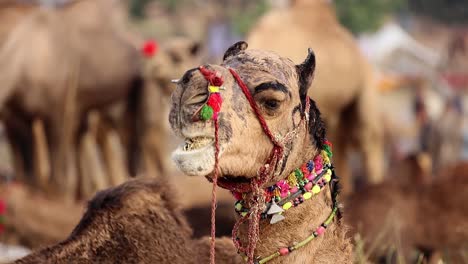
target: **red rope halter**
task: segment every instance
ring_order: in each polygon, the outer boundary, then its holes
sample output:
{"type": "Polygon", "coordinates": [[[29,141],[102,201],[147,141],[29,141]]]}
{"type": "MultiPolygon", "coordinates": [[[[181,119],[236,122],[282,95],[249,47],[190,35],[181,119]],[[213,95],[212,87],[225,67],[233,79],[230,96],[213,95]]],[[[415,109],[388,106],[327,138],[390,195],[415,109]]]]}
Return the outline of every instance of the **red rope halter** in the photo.
{"type": "MultiPolygon", "coordinates": [[[[252,95],[246,85],[234,69],[229,68],[230,72],[243,92],[261,125],[264,132],[273,144],[273,148],[265,164],[258,170],[257,177],[252,180],[250,186],[241,188],[221,185],[219,186],[238,192],[252,192],[252,202],[258,205],[251,208],[251,214],[241,218],[237,221],[233,229],[233,242],[237,249],[247,255],[249,264],[254,262],[254,251],[258,240],[260,215],[263,210],[262,206],[265,204],[265,198],[261,186],[272,179],[277,166],[283,157],[284,149],[284,142],[280,142],[273,136],[252,95]],[[248,232],[248,238],[249,242],[247,248],[243,247],[237,239],[236,235],[240,225],[250,217],[248,232]]],[[[211,221],[210,264],[215,264],[215,222],[216,200],[216,188],[218,184],[217,180],[219,173],[219,162],[218,119],[214,118],[215,132],[215,166],[213,179],[211,221]]],[[[223,82],[222,76],[216,71],[207,69],[200,65],[199,69],[207,81],[212,85],[220,86],[223,82]]],[[[309,102],[309,98],[306,98],[306,104],[304,110],[304,114],[298,127],[301,125],[304,120],[308,121],[309,102]]],[[[296,132],[294,129],[284,137],[283,140],[291,140],[296,132]]]]}

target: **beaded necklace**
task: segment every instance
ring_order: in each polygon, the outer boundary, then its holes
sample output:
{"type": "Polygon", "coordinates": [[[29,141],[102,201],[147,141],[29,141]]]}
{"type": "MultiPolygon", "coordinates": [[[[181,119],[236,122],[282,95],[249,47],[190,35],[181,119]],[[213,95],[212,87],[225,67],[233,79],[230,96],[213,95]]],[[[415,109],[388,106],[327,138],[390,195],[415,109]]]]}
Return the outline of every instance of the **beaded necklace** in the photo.
{"type": "MultiPolygon", "coordinates": [[[[268,262],[276,258],[281,256],[285,256],[294,251],[305,246],[306,245],[317,237],[324,234],[328,226],[334,219],[338,212],[338,206],[336,202],[332,210],[332,211],[325,221],[310,235],[306,238],[300,242],[288,247],[279,248],[277,251],[264,258],[257,258],[254,262],[254,264],[263,264],[268,262]]],[[[245,257],[244,258],[246,261],[245,257]]]]}
{"type": "MultiPolygon", "coordinates": [[[[302,204],[305,200],[309,200],[313,196],[319,194],[326,184],[330,182],[333,169],[330,160],[332,156],[331,147],[331,143],[327,140],[324,145],[324,149],[317,156],[303,164],[300,168],[295,169],[286,179],[278,181],[277,183],[265,189],[265,193],[266,209],[261,214],[261,219],[266,219],[271,217],[271,225],[279,222],[285,218],[282,214],[284,211],[302,204]]],[[[235,210],[241,217],[248,216],[249,210],[244,199],[246,195],[236,192],[232,193],[237,200],[235,204],[235,210]]]]}
{"type": "MultiPolygon", "coordinates": [[[[288,176],[286,180],[281,180],[272,186],[265,189],[265,195],[267,199],[266,209],[261,214],[261,219],[266,219],[271,217],[270,224],[274,224],[281,221],[286,218],[282,214],[289,209],[297,206],[317,194],[329,183],[332,196],[333,206],[331,213],[321,225],[310,235],[300,242],[288,247],[283,247],[271,254],[263,258],[258,257],[254,260],[254,264],[263,264],[281,256],[285,256],[294,251],[305,246],[317,237],[324,234],[328,226],[339,212],[338,202],[336,200],[338,192],[336,187],[337,179],[330,161],[332,154],[330,141],[325,141],[323,150],[313,159],[303,164],[300,168],[296,169],[288,176]]],[[[249,217],[249,209],[245,206],[244,195],[233,191],[233,195],[238,199],[235,204],[235,210],[241,217],[240,223],[249,217]]],[[[242,249],[239,239],[237,235],[238,228],[234,228],[233,233],[236,237],[237,248],[242,249]]],[[[246,255],[242,253],[244,260],[248,260],[246,255]]]]}

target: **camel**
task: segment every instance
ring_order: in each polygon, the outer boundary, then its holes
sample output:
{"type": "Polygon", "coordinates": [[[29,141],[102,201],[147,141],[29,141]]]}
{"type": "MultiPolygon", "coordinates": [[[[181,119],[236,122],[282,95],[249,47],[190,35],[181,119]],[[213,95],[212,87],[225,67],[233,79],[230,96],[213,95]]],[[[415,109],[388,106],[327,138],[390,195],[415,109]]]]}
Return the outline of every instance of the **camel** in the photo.
{"type": "MultiPolygon", "coordinates": [[[[0,49],[0,61],[2,89],[0,95],[0,105],[2,105],[2,114],[14,153],[18,175],[38,174],[42,186],[51,182],[55,185],[62,186],[59,190],[71,194],[77,185],[75,159],[75,145],[84,143],[75,140],[82,126],[86,126],[86,113],[92,109],[109,105],[141,90],[140,62],[137,50],[127,42],[119,28],[120,19],[116,7],[107,1],[76,1],[58,9],[36,9],[19,22],[0,49]],[[88,14],[84,20],[83,13],[88,14]],[[50,152],[50,156],[43,155],[50,152]]],[[[135,113],[134,109],[128,109],[128,113],[135,113]]],[[[130,101],[127,105],[136,105],[130,101]]]]}
{"type": "MultiPolygon", "coordinates": [[[[233,190],[239,198],[239,191],[245,191],[242,196],[251,208],[246,210],[264,210],[261,206],[255,208],[255,201],[267,201],[269,186],[287,195],[300,193],[292,187],[293,180],[290,176],[301,168],[304,185],[301,190],[304,194],[294,202],[298,208],[289,208],[293,202],[288,202],[281,206],[290,209],[282,214],[285,219],[272,225],[268,215],[259,220],[258,242],[249,245],[248,259],[249,263],[347,263],[352,263],[352,245],[346,235],[347,228],[340,219],[337,205],[336,178],[330,163],[330,145],[325,139],[324,125],[314,101],[306,95],[315,70],[315,57],[311,50],[303,63],[298,65],[273,53],[260,50],[247,50],[246,42],[238,42],[228,49],[221,65],[207,65],[187,71],[180,80],[172,96],[172,103],[169,118],[172,129],[178,135],[186,138],[186,142],[174,151],[173,158],[184,173],[195,176],[205,176],[220,186],[233,190]],[[217,118],[204,121],[193,118],[198,114],[203,117],[197,110],[205,104],[208,98],[208,84],[219,85],[221,79],[223,84],[219,92],[223,99],[217,118]],[[287,134],[285,147],[273,146],[271,140],[280,139],[287,134]],[[270,157],[276,157],[277,162],[271,163],[272,167],[264,165],[265,161],[273,161],[270,157]],[[208,82],[203,74],[208,72],[212,78],[208,82]],[[315,178],[313,182],[306,180],[304,175],[315,178]],[[264,135],[264,131],[272,131],[271,137],[264,135]],[[265,116],[263,125],[256,119],[265,116]],[[278,189],[278,181],[282,183],[283,189],[278,189]],[[285,188],[286,181],[291,184],[291,188],[285,188]],[[270,156],[271,148],[278,150],[270,156]],[[260,261],[256,257],[270,257],[260,261]],[[214,142],[215,131],[219,138],[214,142]],[[311,157],[315,162],[311,168],[311,157]],[[253,200],[247,199],[254,194],[253,200]],[[293,242],[303,241],[300,245],[293,242]]],[[[176,195],[162,179],[147,179],[139,178],[100,193],[90,202],[86,213],[68,239],[58,244],[34,253],[15,263],[60,262],[74,260],[84,263],[95,261],[106,263],[121,262],[158,263],[205,263],[210,261],[212,241],[206,237],[199,240],[190,239],[189,229],[177,209],[176,195]]],[[[242,259],[232,242],[224,238],[216,241],[214,250],[217,263],[242,263],[242,259]]],[[[239,234],[235,239],[236,245],[247,242],[247,222],[238,222],[239,234]]],[[[253,218],[257,214],[245,212],[241,219],[253,218]]],[[[282,196],[278,204],[291,198],[282,196]]],[[[270,199],[279,197],[275,194],[270,199]]],[[[276,218],[281,218],[277,211],[276,218]]]]}
{"type": "Polygon", "coordinates": [[[309,47],[313,48],[318,58],[318,67],[311,93],[324,115],[327,127],[331,133],[330,138],[336,145],[336,154],[335,165],[342,180],[343,194],[349,194],[353,189],[350,166],[347,159],[352,146],[361,154],[363,163],[362,167],[368,183],[377,183],[383,179],[383,135],[376,98],[377,89],[374,84],[371,67],[361,53],[351,33],[338,22],[332,4],[324,0],[298,0],[292,2],[290,8],[273,10],[264,15],[248,34],[247,41],[252,48],[271,50],[283,56],[290,58],[297,63],[302,59],[302,51],[309,47]]]}
{"type": "Polygon", "coordinates": [[[468,259],[462,255],[468,248],[468,207],[466,203],[468,196],[468,176],[466,172],[467,164],[460,163],[454,168],[447,169],[440,175],[432,176],[430,158],[424,154],[409,156],[399,163],[392,167],[388,180],[374,186],[365,187],[358,193],[351,195],[349,200],[345,202],[345,213],[346,219],[357,239],[357,246],[362,252],[356,256],[361,256],[360,263],[368,258],[376,261],[380,258],[391,259],[397,257],[399,262],[408,263],[413,263],[418,256],[416,251],[421,252],[429,263],[438,263],[441,257],[449,263],[465,263],[468,259]]]}
{"type": "MultiPolygon", "coordinates": [[[[182,215],[174,195],[174,191],[169,184],[160,178],[148,178],[140,177],[128,181],[119,186],[98,192],[94,198],[88,203],[88,208],[80,222],[73,230],[68,238],[57,244],[42,249],[14,262],[19,264],[32,263],[157,263],[208,263],[208,254],[204,255],[201,253],[208,252],[208,239],[191,240],[191,230],[182,215]]],[[[229,264],[241,263],[230,241],[226,238],[219,240],[217,247],[221,262],[229,264]]]]}

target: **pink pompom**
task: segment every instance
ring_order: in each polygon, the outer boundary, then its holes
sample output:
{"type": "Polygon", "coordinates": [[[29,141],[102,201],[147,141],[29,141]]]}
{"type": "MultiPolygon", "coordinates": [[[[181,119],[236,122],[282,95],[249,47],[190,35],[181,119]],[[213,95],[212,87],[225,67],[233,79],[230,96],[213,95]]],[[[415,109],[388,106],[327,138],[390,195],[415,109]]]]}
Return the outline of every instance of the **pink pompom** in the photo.
{"type": "Polygon", "coordinates": [[[286,182],[288,181],[282,180],[278,182],[277,185],[280,189],[280,194],[281,198],[284,198],[288,196],[289,194],[289,188],[290,188],[288,183],[286,182]]]}
{"type": "Polygon", "coordinates": [[[323,167],[323,160],[321,156],[319,155],[314,158],[315,170],[316,174],[318,174],[322,171],[323,167]]]}
{"type": "Polygon", "coordinates": [[[6,203],[2,200],[0,200],[0,216],[5,214],[6,212],[6,203]]]}
{"type": "Polygon", "coordinates": [[[242,194],[238,192],[234,192],[234,190],[232,193],[235,199],[237,200],[241,200],[242,198],[242,194]]]}
{"type": "Polygon", "coordinates": [[[316,232],[318,235],[322,235],[325,231],[325,228],[322,226],[321,226],[317,228],[316,232]]]}
{"type": "Polygon", "coordinates": [[[288,255],[289,253],[289,249],[287,248],[280,248],[279,251],[280,255],[283,256],[288,255]]]}

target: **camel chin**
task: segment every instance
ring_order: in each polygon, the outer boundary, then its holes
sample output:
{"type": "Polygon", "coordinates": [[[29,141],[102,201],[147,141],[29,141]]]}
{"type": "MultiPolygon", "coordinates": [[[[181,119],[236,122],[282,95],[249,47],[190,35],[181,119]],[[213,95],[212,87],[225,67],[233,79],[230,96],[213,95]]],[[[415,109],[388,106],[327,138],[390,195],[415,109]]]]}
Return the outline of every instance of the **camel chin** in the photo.
{"type": "Polygon", "coordinates": [[[186,139],[186,142],[178,147],[173,153],[171,157],[181,171],[190,176],[204,176],[209,174],[213,171],[215,163],[215,150],[213,141],[208,142],[204,145],[194,148],[189,148],[186,139]]]}

